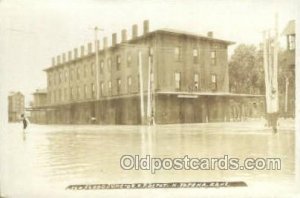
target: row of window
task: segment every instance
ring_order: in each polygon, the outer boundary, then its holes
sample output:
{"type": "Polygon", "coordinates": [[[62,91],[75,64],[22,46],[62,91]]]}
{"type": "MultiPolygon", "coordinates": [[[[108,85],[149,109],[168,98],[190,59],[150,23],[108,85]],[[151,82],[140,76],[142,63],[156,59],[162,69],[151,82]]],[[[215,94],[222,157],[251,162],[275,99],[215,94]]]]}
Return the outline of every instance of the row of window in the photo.
{"type": "MultiPolygon", "coordinates": [[[[68,70],[62,70],[56,74],[49,75],[48,85],[53,85],[68,81],[68,70]]],[[[95,73],[95,65],[96,64],[92,63],[89,65],[84,65],[83,70],[83,78],[87,77],[89,73],[93,76],[95,73]]],[[[77,67],[75,68],[71,68],[70,71],[70,80],[80,80],[82,71],[81,73],[80,68],[81,67],[77,67]]],[[[181,47],[175,47],[174,53],[176,61],[180,61],[182,58],[182,51],[181,47]]],[[[193,61],[194,63],[198,63],[199,59],[199,53],[198,49],[193,49],[193,61]]],[[[121,56],[117,54],[116,59],[116,71],[120,70],[121,66],[121,56]]],[[[212,65],[216,65],[216,51],[211,51],[210,57],[212,65]]],[[[127,54],[127,67],[130,67],[132,62],[132,58],[131,53],[127,54]]],[[[107,65],[107,70],[111,72],[111,68],[112,62],[111,58],[106,59],[107,65]]],[[[103,74],[104,72],[104,61],[103,59],[99,61],[100,69],[100,73],[103,74]]]]}
{"type": "MultiPolygon", "coordinates": [[[[181,61],[182,59],[182,48],[180,47],[175,47],[174,52],[174,56],[176,61],[181,61]]],[[[197,64],[199,61],[199,50],[195,48],[194,48],[192,52],[193,59],[193,63],[197,64]]],[[[211,64],[214,65],[216,65],[216,50],[212,50],[210,53],[211,64]]]]}
{"type": "MultiPolygon", "coordinates": [[[[81,99],[90,99],[88,98],[95,99],[96,97],[96,88],[94,83],[89,84],[91,85],[83,85],[83,87],[79,86],[70,88],[68,93],[68,88],[59,89],[55,91],[49,92],[49,99],[53,102],[63,102],[68,100],[68,94],[71,94],[70,95],[70,100],[81,99]]],[[[101,81],[99,85],[99,93],[101,97],[106,96],[111,96],[112,94],[112,82],[110,81],[106,82],[101,81]]],[[[175,72],[174,75],[174,79],[175,89],[178,91],[182,90],[181,83],[181,73],[179,72],[175,72]]],[[[194,74],[194,82],[193,87],[189,87],[190,91],[195,91],[199,90],[200,83],[199,78],[199,74],[194,74]]],[[[132,87],[132,76],[128,76],[126,85],[127,89],[127,93],[131,93],[133,92],[132,87]]],[[[211,76],[211,80],[212,90],[216,90],[217,88],[217,78],[216,74],[212,74],[211,76]]],[[[117,80],[116,78],[116,90],[117,94],[121,94],[122,81],[119,77],[117,80]]],[[[139,82],[139,76],[137,76],[137,84],[138,90],[140,89],[139,82]]],[[[151,74],[151,84],[153,84],[153,74],[151,74]]]]}
{"type": "MultiPolygon", "coordinates": [[[[181,73],[179,72],[175,72],[174,75],[175,85],[175,89],[178,91],[182,90],[181,83],[181,73]]],[[[198,91],[199,89],[199,76],[198,74],[194,74],[194,83],[193,87],[189,87],[189,90],[192,91],[198,91]]],[[[212,74],[211,76],[211,80],[212,90],[216,90],[217,88],[217,78],[216,74],[212,74]]]]}

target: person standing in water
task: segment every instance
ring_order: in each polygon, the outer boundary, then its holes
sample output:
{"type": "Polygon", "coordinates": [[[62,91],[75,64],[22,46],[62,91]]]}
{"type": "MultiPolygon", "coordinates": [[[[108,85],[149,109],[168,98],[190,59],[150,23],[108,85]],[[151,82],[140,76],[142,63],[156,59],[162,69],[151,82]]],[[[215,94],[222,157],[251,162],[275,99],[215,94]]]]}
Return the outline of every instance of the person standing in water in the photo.
{"type": "Polygon", "coordinates": [[[23,132],[25,132],[25,130],[27,127],[29,123],[28,119],[26,118],[24,114],[21,114],[22,121],[23,125],[23,132]]]}

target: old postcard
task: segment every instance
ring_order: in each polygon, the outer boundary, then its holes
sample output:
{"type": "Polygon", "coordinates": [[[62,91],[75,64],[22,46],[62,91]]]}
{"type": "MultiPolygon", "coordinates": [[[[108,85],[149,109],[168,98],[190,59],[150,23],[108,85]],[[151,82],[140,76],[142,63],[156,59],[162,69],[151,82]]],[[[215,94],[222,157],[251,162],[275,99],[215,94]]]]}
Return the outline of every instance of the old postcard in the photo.
{"type": "Polygon", "coordinates": [[[1,107],[0,160],[0,198],[55,197],[262,197],[299,197],[298,133],[296,90],[297,34],[296,20],[299,4],[296,0],[223,0],[161,0],[126,0],[120,1],[98,0],[0,0],[0,103],[1,107]]]}

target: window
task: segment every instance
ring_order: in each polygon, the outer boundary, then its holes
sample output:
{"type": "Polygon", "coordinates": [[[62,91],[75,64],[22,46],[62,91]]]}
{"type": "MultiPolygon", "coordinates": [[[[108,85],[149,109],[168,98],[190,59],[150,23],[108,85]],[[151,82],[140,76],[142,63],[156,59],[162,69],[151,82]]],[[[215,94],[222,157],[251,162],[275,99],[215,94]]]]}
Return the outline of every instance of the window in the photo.
{"type": "Polygon", "coordinates": [[[77,99],[80,99],[81,95],[80,93],[81,91],[79,85],[77,88],[77,99]]]}
{"type": "Polygon", "coordinates": [[[104,62],[105,61],[101,60],[100,65],[100,73],[102,74],[104,70],[104,62]]]}
{"type": "Polygon", "coordinates": [[[212,90],[216,90],[217,88],[217,76],[214,74],[211,75],[211,76],[212,90]]]}
{"type": "Polygon", "coordinates": [[[47,95],[47,99],[48,103],[51,103],[51,92],[49,91],[47,95]]]}
{"type": "Polygon", "coordinates": [[[65,70],[65,82],[67,82],[68,78],[68,70],[65,70]]]}
{"type": "Polygon", "coordinates": [[[59,83],[63,82],[63,71],[60,71],[59,74],[59,83]]]}
{"type": "Polygon", "coordinates": [[[154,52],[153,47],[150,47],[149,50],[149,56],[153,56],[154,52]]]}
{"type": "Polygon", "coordinates": [[[176,61],[180,61],[181,59],[181,48],[179,47],[175,47],[174,56],[175,54],[175,59],[176,61]]]}
{"type": "Polygon", "coordinates": [[[194,90],[198,91],[197,90],[199,89],[199,75],[198,74],[194,74],[194,90]]]}
{"type": "Polygon", "coordinates": [[[77,76],[77,80],[81,79],[80,78],[80,70],[78,66],[76,69],[77,76]]]}
{"type": "Polygon", "coordinates": [[[111,96],[112,93],[112,88],[111,81],[109,81],[108,84],[108,91],[111,96]]]}
{"type": "Polygon", "coordinates": [[[65,94],[64,89],[60,90],[62,91],[61,96],[61,101],[64,101],[65,99],[65,94]]]}
{"type": "Polygon", "coordinates": [[[288,40],[288,50],[295,50],[295,35],[289,35],[287,36],[288,40]]]}
{"type": "Polygon", "coordinates": [[[70,80],[73,80],[73,70],[74,69],[70,68],[70,80]]]}
{"type": "Polygon", "coordinates": [[[59,84],[60,76],[59,72],[57,70],[56,75],[56,84],[59,84]]]}
{"type": "Polygon", "coordinates": [[[60,102],[62,97],[62,90],[60,88],[58,91],[58,102],[60,102]]]}
{"type": "Polygon", "coordinates": [[[88,68],[87,65],[85,65],[83,66],[84,72],[84,77],[86,77],[88,72],[88,68]]]}
{"type": "Polygon", "coordinates": [[[95,98],[95,84],[93,83],[91,83],[91,88],[92,98],[95,98]]]}
{"type": "Polygon", "coordinates": [[[93,61],[91,64],[91,69],[90,69],[92,77],[94,75],[95,71],[95,65],[93,61]]]}
{"type": "Polygon", "coordinates": [[[53,93],[53,98],[54,104],[56,102],[57,94],[57,92],[55,90],[53,93]]]}
{"type": "Polygon", "coordinates": [[[130,53],[128,53],[127,56],[127,67],[130,67],[131,66],[132,58],[130,53]]]}
{"type": "Polygon", "coordinates": [[[180,89],[181,81],[180,83],[181,79],[180,80],[181,77],[179,72],[175,72],[175,88],[176,90],[180,90],[180,89]]]}
{"type": "Polygon", "coordinates": [[[117,79],[117,94],[120,94],[121,90],[121,79],[117,79]]]}
{"type": "Polygon", "coordinates": [[[104,96],[104,83],[102,81],[100,84],[100,95],[103,96],[104,96]]]}
{"type": "Polygon", "coordinates": [[[119,70],[120,70],[121,60],[121,58],[118,54],[116,57],[116,69],[119,70]]]}
{"type": "Polygon", "coordinates": [[[111,71],[111,59],[109,57],[107,60],[107,67],[109,68],[107,68],[110,73],[111,71]]]}
{"type": "Polygon", "coordinates": [[[211,63],[212,65],[216,65],[216,51],[211,51],[211,63]]]}
{"type": "Polygon", "coordinates": [[[198,50],[197,49],[193,49],[193,63],[198,63],[198,50]]]}
{"type": "Polygon", "coordinates": [[[213,77],[211,79],[212,83],[216,83],[216,75],[214,74],[210,77],[213,77]]]}
{"type": "Polygon", "coordinates": [[[68,99],[68,92],[66,91],[68,91],[66,87],[64,90],[64,98],[66,102],[68,99]]]}
{"type": "Polygon", "coordinates": [[[131,76],[128,76],[127,81],[127,90],[129,94],[131,91],[132,80],[131,76]]]}
{"type": "Polygon", "coordinates": [[[73,100],[74,98],[74,89],[72,88],[70,88],[70,99],[73,100]]]}
{"type": "Polygon", "coordinates": [[[88,98],[88,90],[87,85],[84,85],[84,98],[88,98]]]}

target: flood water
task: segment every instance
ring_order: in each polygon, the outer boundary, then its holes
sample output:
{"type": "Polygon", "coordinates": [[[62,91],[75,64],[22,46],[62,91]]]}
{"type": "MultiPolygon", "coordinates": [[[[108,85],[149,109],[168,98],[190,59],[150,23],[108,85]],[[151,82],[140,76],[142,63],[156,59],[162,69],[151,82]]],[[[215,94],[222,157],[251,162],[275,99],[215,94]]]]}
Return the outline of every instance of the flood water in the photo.
{"type": "MultiPolygon", "coordinates": [[[[253,121],[240,123],[217,123],[182,125],[142,126],[128,126],[54,125],[30,125],[26,135],[22,133],[21,124],[9,124],[1,137],[1,192],[9,197],[53,197],[80,196],[84,197],[89,194],[92,198],[97,195],[114,196],[113,191],[69,192],[64,188],[72,184],[91,184],[157,182],[224,181],[245,181],[248,185],[247,189],[264,189],[276,187],[285,189],[293,186],[295,170],[295,130],[292,121],[284,121],[280,126],[278,134],[274,134],[263,126],[263,122],[253,121]],[[181,158],[185,156],[199,158],[214,158],[227,156],[241,159],[250,158],[281,158],[281,170],[158,170],[154,175],[148,170],[123,170],[120,166],[120,158],[124,155],[138,155],[142,157],[147,156],[165,158],[181,158]]],[[[203,192],[210,194],[211,190],[205,189],[181,190],[177,189],[169,190],[163,191],[171,193],[175,191],[178,196],[185,195],[187,191],[196,197],[203,192]]],[[[134,197],[141,193],[141,190],[117,190],[117,195],[134,197]]],[[[153,189],[148,193],[152,196],[157,196],[162,190],[153,189]]]]}

